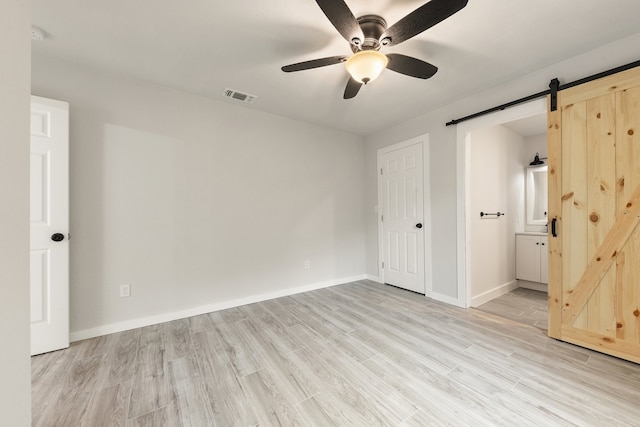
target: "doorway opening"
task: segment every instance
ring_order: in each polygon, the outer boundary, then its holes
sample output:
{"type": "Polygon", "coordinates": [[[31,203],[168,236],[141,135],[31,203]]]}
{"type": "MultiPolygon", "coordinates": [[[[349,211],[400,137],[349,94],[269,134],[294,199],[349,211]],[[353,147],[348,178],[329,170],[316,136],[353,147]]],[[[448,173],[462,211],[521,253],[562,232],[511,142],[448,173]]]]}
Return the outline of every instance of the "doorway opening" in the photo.
{"type": "MultiPolygon", "coordinates": [[[[516,278],[516,233],[528,231],[525,201],[525,171],[537,152],[540,158],[546,157],[546,99],[540,99],[459,124],[457,130],[457,240],[458,292],[457,305],[464,307],[477,307],[518,288],[524,283],[516,278]]],[[[547,316],[538,312],[534,315],[538,317],[547,316]]],[[[540,306],[532,301],[532,307],[540,306]]],[[[538,231],[541,238],[543,229],[538,231]]]]}

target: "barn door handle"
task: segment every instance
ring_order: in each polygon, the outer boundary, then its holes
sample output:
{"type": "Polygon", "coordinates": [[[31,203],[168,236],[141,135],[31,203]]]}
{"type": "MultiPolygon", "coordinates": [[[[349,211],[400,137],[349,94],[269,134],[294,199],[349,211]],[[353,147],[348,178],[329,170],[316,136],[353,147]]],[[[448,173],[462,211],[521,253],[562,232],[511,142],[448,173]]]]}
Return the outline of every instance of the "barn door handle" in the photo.
{"type": "Polygon", "coordinates": [[[423,223],[418,223],[417,225],[416,223],[416,228],[420,229],[420,227],[421,229],[423,225],[421,224],[423,223]]]}
{"type": "Polygon", "coordinates": [[[60,233],[56,233],[51,236],[51,240],[56,242],[60,242],[60,241],[64,240],[64,234],[60,233]]]}
{"type": "Polygon", "coordinates": [[[553,237],[557,237],[556,227],[556,223],[557,219],[555,218],[553,218],[551,224],[551,232],[553,237]]]}

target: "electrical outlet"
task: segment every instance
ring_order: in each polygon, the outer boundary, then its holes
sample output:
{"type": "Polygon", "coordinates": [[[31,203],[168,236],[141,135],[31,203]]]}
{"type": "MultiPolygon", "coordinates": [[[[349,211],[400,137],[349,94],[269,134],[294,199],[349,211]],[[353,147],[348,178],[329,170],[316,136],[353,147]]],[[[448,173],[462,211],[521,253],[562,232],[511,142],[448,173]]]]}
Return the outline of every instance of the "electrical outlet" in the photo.
{"type": "Polygon", "coordinates": [[[131,295],[131,289],[130,284],[120,285],[120,297],[130,297],[131,295]]]}
{"type": "Polygon", "coordinates": [[[310,260],[306,259],[308,260],[305,260],[304,264],[304,268],[308,270],[309,268],[310,270],[311,266],[310,260]]]}

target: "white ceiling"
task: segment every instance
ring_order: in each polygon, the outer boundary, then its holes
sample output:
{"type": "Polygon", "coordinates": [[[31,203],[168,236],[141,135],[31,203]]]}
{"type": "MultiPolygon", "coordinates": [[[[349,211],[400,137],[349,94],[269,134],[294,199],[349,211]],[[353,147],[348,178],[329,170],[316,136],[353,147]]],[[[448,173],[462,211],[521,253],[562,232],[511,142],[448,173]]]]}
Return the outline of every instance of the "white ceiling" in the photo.
{"type": "MultiPolygon", "coordinates": [[[[33,53],[64,59],[75,63],[222,100],[221,93],[226,87],[259,96],[251,108],[364,135],[389,127],[448,103],[594,48],[636,33],[640,30],[640,1],[633,0],[470,0],[468,6],[450,18],[412,39],[382,51],[408,54],[439,66],[439,72],[429,80],[415,79],[386,70],[379,79],[367,86],[352,100],[342,100],[347,74],[342,64],[294,73],[282,73],[280,66],[307,60],[350,53],[349,47],[313,0],[189,0],[185,1],[165,0],[33,0],[33,23],[48,34],[44,41],[33,43],[33,53]]],[[[390,25],[423,4],[425,0],[346,0],[354,15],[375,14],[383,16],[390,25]]]]}

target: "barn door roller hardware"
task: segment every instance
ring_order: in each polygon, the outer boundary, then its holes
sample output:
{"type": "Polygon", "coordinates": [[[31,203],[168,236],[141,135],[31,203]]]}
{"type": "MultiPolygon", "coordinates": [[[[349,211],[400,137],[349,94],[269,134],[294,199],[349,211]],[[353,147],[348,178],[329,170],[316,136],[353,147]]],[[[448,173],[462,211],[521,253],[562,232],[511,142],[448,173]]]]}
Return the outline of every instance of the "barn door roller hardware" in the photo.
{"type": "Polygon", "coordinates": [[[550,89],[550,110],[552,111],[556,111],[557,109],[557,97],[560,86],[560,82],[558,78],[555,78],[551,80],[549,85],[550,89]]]}
{"type": "Polygon", "coordinates": [[[630,69],[640,66],[640,60],[618,67],[572,82],[561,85],[559,80],[555,77],[549,84],[550,89],[527,96],[498,106],[457,119],[452,120],[445,125],[447,126],[456,125],[459,123],[514,106],[536,99],[551,95],[551,111],[557,110],[557,93],[562,90],[566,89],[630,69]]]}

